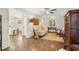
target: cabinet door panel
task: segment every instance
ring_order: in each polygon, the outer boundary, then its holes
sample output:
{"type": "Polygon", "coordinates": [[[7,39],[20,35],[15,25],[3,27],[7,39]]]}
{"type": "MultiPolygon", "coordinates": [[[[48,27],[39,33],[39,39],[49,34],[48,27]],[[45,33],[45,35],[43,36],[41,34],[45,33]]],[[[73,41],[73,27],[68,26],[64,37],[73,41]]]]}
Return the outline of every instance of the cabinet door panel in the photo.
{"type": "Polygon", "coordinates": [[[78,17],[79,19],[79,14],[75,13],[72,13],[71,18],[71,28],[78,28],[79,27],[78,23],[79,25],[79,21],[78,17]]]}
{"type": "Polygon", "coordinates": [[[79,43],[79,29],[71,29],[71,33],[70,38],[72,42],[72,43],[76,44],[74,43],[79,43]]]}

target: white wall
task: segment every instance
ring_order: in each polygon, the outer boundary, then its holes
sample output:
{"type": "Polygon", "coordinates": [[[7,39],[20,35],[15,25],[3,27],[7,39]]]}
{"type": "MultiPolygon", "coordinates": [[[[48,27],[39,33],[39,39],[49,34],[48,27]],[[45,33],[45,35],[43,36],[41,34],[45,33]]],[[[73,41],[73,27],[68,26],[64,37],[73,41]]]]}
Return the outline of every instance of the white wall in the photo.
{"type": "Polygon", "coordinates": [[[30,24],[29,21],[30,20],[29,17],[37,17],[35,15],[27,11],[24,11],[24,18],[23,16],[24,22],[23,20],[24,24],[23,31],[23,35],[27,37],[28,38],[32,36],[33,36],[33,24],[30,24]]]}
{"type": "Polygon", "coordinates": [[[65,14],[69,11],[67,10],[73,10],[75,8],[58,8],[54,13],[56,16],[56,27],[59,28],[64,28],[64,18],[65,14]]]}
{"type": "Polygon", "coordinates": [[[22,27],[23,27],[22,23],[23,17],[23,13],[19,10],[11,8],[9,9],[9,27],[10,25],[9,30],[9,34],[13,33],[13,30],[19,29],[19,31],[22,31],[22,27]],[[21,24],[18,24],[18,21],[21,21],[21,24]],[[12,22],[14,24],[10,24],[12,22]]]}
{"type": "Polygon", "coordinates": [[[60,16],[60,15],[56,17],[58,18],[54,21],[56,21],[56,26],[59,30],[60,29],[64,28],[64,16],[60,16]]]}
{"type": "MultiPolygon", "coordinates": [[[[69,10],[73,10],[70,8],[59,8],[52,14],[55,16],[56,16],[55,22],[55,26],[59,29],[62,28],[60,29],[64,28],[64,16],[67,12],[69,10]]],[[[49,24],[50,15],[42,15],[41,18],[39,14],[38,16],[40,20],[41,19],[44,21],[42,21],[44,25],[48,26],[49,24]]],[[[52,17],[53,17],[53,16],[52,15],[52,17]]]]}
{"type": "MultiPolygon", "coordinates": [[[[56,18],[55,19],[51,18],[51,20],[55,20],[55,25],[59,30],[59,28],[63,28],[64,26],[64,14],[63,16],[61,15],[54,15],[56,18]]],[[[43,23],[44,25],[48,27],[49,25],[50,15],[45,15],[42,17],[43,23]]],[[[52,15],[52,17],[53,17],[53,16],[52,15]]]]}
{"type": "Polygon", "coordinates": [[[32,25],[28,23],[29,19],[29,17],[34,17],[36,16],[32,13],[26,10],[15,8],[17,9],[11,8],[10,11],[10,16],[17,17],[22,19],[22,25],[23,27],[20,26],[22,30],[22,35],[27,37],[28,38],[32,36],[33,36],[33,26],[32,25]]]}
{"type": "Polygon", "coordinates": [[[7,8],[0,8],[0,15],[2,15],[2,49],[3,49],[9,46],[8,41],[9,37],[8,36],[8,27],[9,17],[8,19],[9,13],[7,8]]]}

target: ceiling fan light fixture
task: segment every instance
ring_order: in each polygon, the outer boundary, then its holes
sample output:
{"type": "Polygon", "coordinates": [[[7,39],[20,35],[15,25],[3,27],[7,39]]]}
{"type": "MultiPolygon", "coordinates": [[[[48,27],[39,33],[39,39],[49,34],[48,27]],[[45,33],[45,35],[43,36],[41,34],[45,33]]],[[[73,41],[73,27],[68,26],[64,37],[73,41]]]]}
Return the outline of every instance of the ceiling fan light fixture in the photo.
{"type": "Polygon", "coordinates": [[[49,14],[51,12],[46,12],[46,14],[49,14]]]}

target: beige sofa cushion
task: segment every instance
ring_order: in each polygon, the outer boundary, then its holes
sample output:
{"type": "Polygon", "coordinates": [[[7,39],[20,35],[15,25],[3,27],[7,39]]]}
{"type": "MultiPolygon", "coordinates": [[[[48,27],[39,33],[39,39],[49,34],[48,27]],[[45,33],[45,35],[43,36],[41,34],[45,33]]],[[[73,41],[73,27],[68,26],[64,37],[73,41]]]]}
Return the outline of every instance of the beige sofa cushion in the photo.
{"type": "Polygon", "coordinates": [[[36,32],[40,32],[45,31],[45,28],[44,27],[39,25],[35,25],[34,28],[35,33],[36,32]]]}

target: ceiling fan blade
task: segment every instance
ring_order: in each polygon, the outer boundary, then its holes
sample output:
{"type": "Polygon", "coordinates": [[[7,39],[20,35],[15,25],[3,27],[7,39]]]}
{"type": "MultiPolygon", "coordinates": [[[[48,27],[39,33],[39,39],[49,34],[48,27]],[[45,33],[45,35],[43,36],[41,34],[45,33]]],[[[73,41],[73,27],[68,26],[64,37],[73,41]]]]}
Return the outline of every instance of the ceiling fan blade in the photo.
{"type": "Polygon", "coordinates": [[[55,13],[51,11],[50,13],[55,13]]]}
{"type": "Polygon", "coordinates": [[[50,11],[55,11],[57,9],[53,9],[50,11]]]}
{"type": "Polygon", "coordinates": [[[49,10],[51,8],[44,8],[45,10],[49,10]]]}

